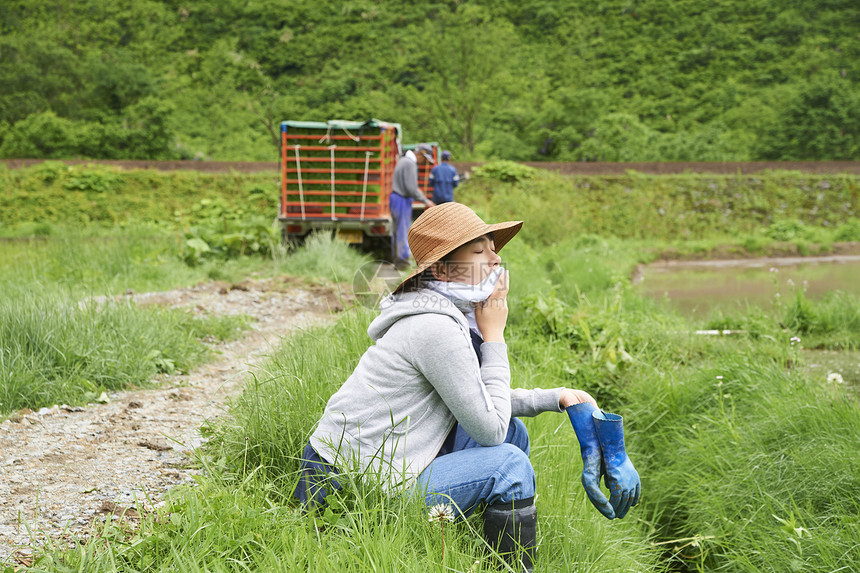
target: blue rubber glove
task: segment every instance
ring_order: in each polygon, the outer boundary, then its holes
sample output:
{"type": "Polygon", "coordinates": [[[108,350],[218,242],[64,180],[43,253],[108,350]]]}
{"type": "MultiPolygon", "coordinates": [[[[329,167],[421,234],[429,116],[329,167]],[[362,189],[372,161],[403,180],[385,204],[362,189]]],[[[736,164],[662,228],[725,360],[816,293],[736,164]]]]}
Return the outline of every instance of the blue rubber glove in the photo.
{"type": "Polygon", "coordinates": [[[593,414],[595,428],[603,456],[605,471],[605,483],[610,492],[610,503],[614,509],[615,515],[619,519],[624,517],[632,506],[638,504],[641,492],[640,478],[632,463],[626,453],[623,434],[623,419],[620,415],[596,411],[593,414]]]}
{"type": "Polygon", "coordinates": [[[581,403],[567,407],[566,411],[570,419],[580,445],[583,462],[582,483],[588,497],[592,504],[608,519],[614,519],[615,511],[607,498],[600,488],[600,480],[604,472],[603,468],[604,464],[594,422],[593,414],[599,410],[591,403],[581,403]]]}

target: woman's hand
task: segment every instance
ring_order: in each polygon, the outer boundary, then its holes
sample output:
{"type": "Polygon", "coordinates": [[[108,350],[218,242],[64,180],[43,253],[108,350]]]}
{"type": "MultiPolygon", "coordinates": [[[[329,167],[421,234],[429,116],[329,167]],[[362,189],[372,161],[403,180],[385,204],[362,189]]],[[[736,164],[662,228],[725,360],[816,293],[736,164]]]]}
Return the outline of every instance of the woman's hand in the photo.
{"type": "Polygon", "coordinates": [[[591,395],[584,391],[564,388],[562,392],[559,402],[561,409],[565,409],[569,406],[582,403],[589,403],[599,408],[595,400],[591,395]]]}
{"type": "Polygon", "coordinates": [[[485,342],[504,342],[504,334],[508,313],[506,299],[508,292],[508,272],[506,269],[498,280],[492,293],[487,300],[475,305],[475,319],[485,342]]]}

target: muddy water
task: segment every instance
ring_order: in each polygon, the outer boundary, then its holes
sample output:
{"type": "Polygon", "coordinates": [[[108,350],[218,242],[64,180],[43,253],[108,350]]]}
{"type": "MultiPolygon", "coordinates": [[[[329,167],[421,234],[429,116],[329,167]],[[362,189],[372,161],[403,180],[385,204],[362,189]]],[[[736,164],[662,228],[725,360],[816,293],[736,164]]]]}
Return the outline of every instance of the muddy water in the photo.
{"type": "MultiPolygon", "coordinates": [[[[809,298],[819,298],[829,291],[840,290],[852,293],[860,293],[860,255],[835,257],[762,259],[734,261],[713,261],[658,263],[639,268],[634,279],[635,288],[647,296],[667,302],[689,316],[705,316],[717,309],[729,310],[751,304],[768,308],[772,306],[778,293],[782,297],[790,297],[796,288],[805,288],[809,298]]],[[[829,384],[844,384],[850,388],[860,389],[860,351],[846,351],[804,350],[804,363],[811,375],[829,384]]]]}
{"type": "Polygon", "coordinates": [[[751,304],[767,307],[773,304],[777,293],[782,297],[790,296],[796,288],[805,288],[809,298],[818,298],[831,290],[841,290],[860,294],[860,255],[824,257],[784,258],[713,261],[670,262],[656,263],[638,268],[634,280],[635,288],[643,294],[656,299],[665,300],[685,314],[703,316],[718,308],[729,310],[751,304]]]}

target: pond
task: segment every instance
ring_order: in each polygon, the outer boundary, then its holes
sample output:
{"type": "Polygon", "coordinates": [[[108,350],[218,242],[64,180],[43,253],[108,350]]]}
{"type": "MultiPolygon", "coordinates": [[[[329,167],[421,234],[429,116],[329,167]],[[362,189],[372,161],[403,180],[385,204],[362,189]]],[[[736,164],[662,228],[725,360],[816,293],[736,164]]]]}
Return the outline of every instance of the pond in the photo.
{"type": "Polygon", "coordinates": [[[808,297],[815,299],[832,290],[840,290],[860,294],[860,255],[843,255],[823,257],[767,258],[739,260],[664,262],[641,266],[634,277],[635,289],[649,297],[667,301],[686,315],[706,315],[716,309],[735,309],[751,304],[769,307],[777,293],[784,297],[790,295],[795,288],[805,288],[808,297]]]}
{"type": "MultiPolygon", "coordinates": [[[[805,288],[809,298],[819,298],[829,291],[840,290],[852,293],[860,293],[860,255],[820,257],[655,263],[637,269],[634,284],[638,292],[655,299],[664,300],[688,316],[706,316],[714,310],[738,308],[749,304],[770,307],[777,293],[784,297],[790,295],[795,288],[805,288]]],[[[854,388],[860,388],[860,351],[805,350],[804,364],[812,375],[825,382],[831,374],[839,374],[838,378],[831,378],[854,388]]]]}

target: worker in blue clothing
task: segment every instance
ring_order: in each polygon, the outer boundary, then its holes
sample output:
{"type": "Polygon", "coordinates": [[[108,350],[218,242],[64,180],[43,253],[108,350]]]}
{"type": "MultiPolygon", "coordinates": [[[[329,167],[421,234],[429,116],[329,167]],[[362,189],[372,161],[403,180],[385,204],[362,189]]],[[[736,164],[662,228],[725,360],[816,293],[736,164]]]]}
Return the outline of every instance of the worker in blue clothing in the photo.
{"type": "Polygon", "coordinates": [[[408,150],[403,157],[399,158],[394,170],[392,180],[392,192],[389,199],[390,212],[393,220],[392,247],[392,258],[396,268],[403,269],[409,266],[410,253],[407,236],[409,228],[412,222],[412,207],[413,201],[423,202],[428,209],[436,204],[424,195],[418,185],[418,167],[428,163],[433,164],[432,150],[427,144],[419,144],[414,151],[408,150]]]}
{"type": "Polygon", "coordinates": [[[441,163],[434,167],[431,171],[429,178],[429,184],[433,191],[433,201],[437,204],[454,201],[454,188],[458,186],[459,182],[459,175],[456,169],[450,162],[451,155],[449,150],[444,150],[441,154],[441,163]]]}

